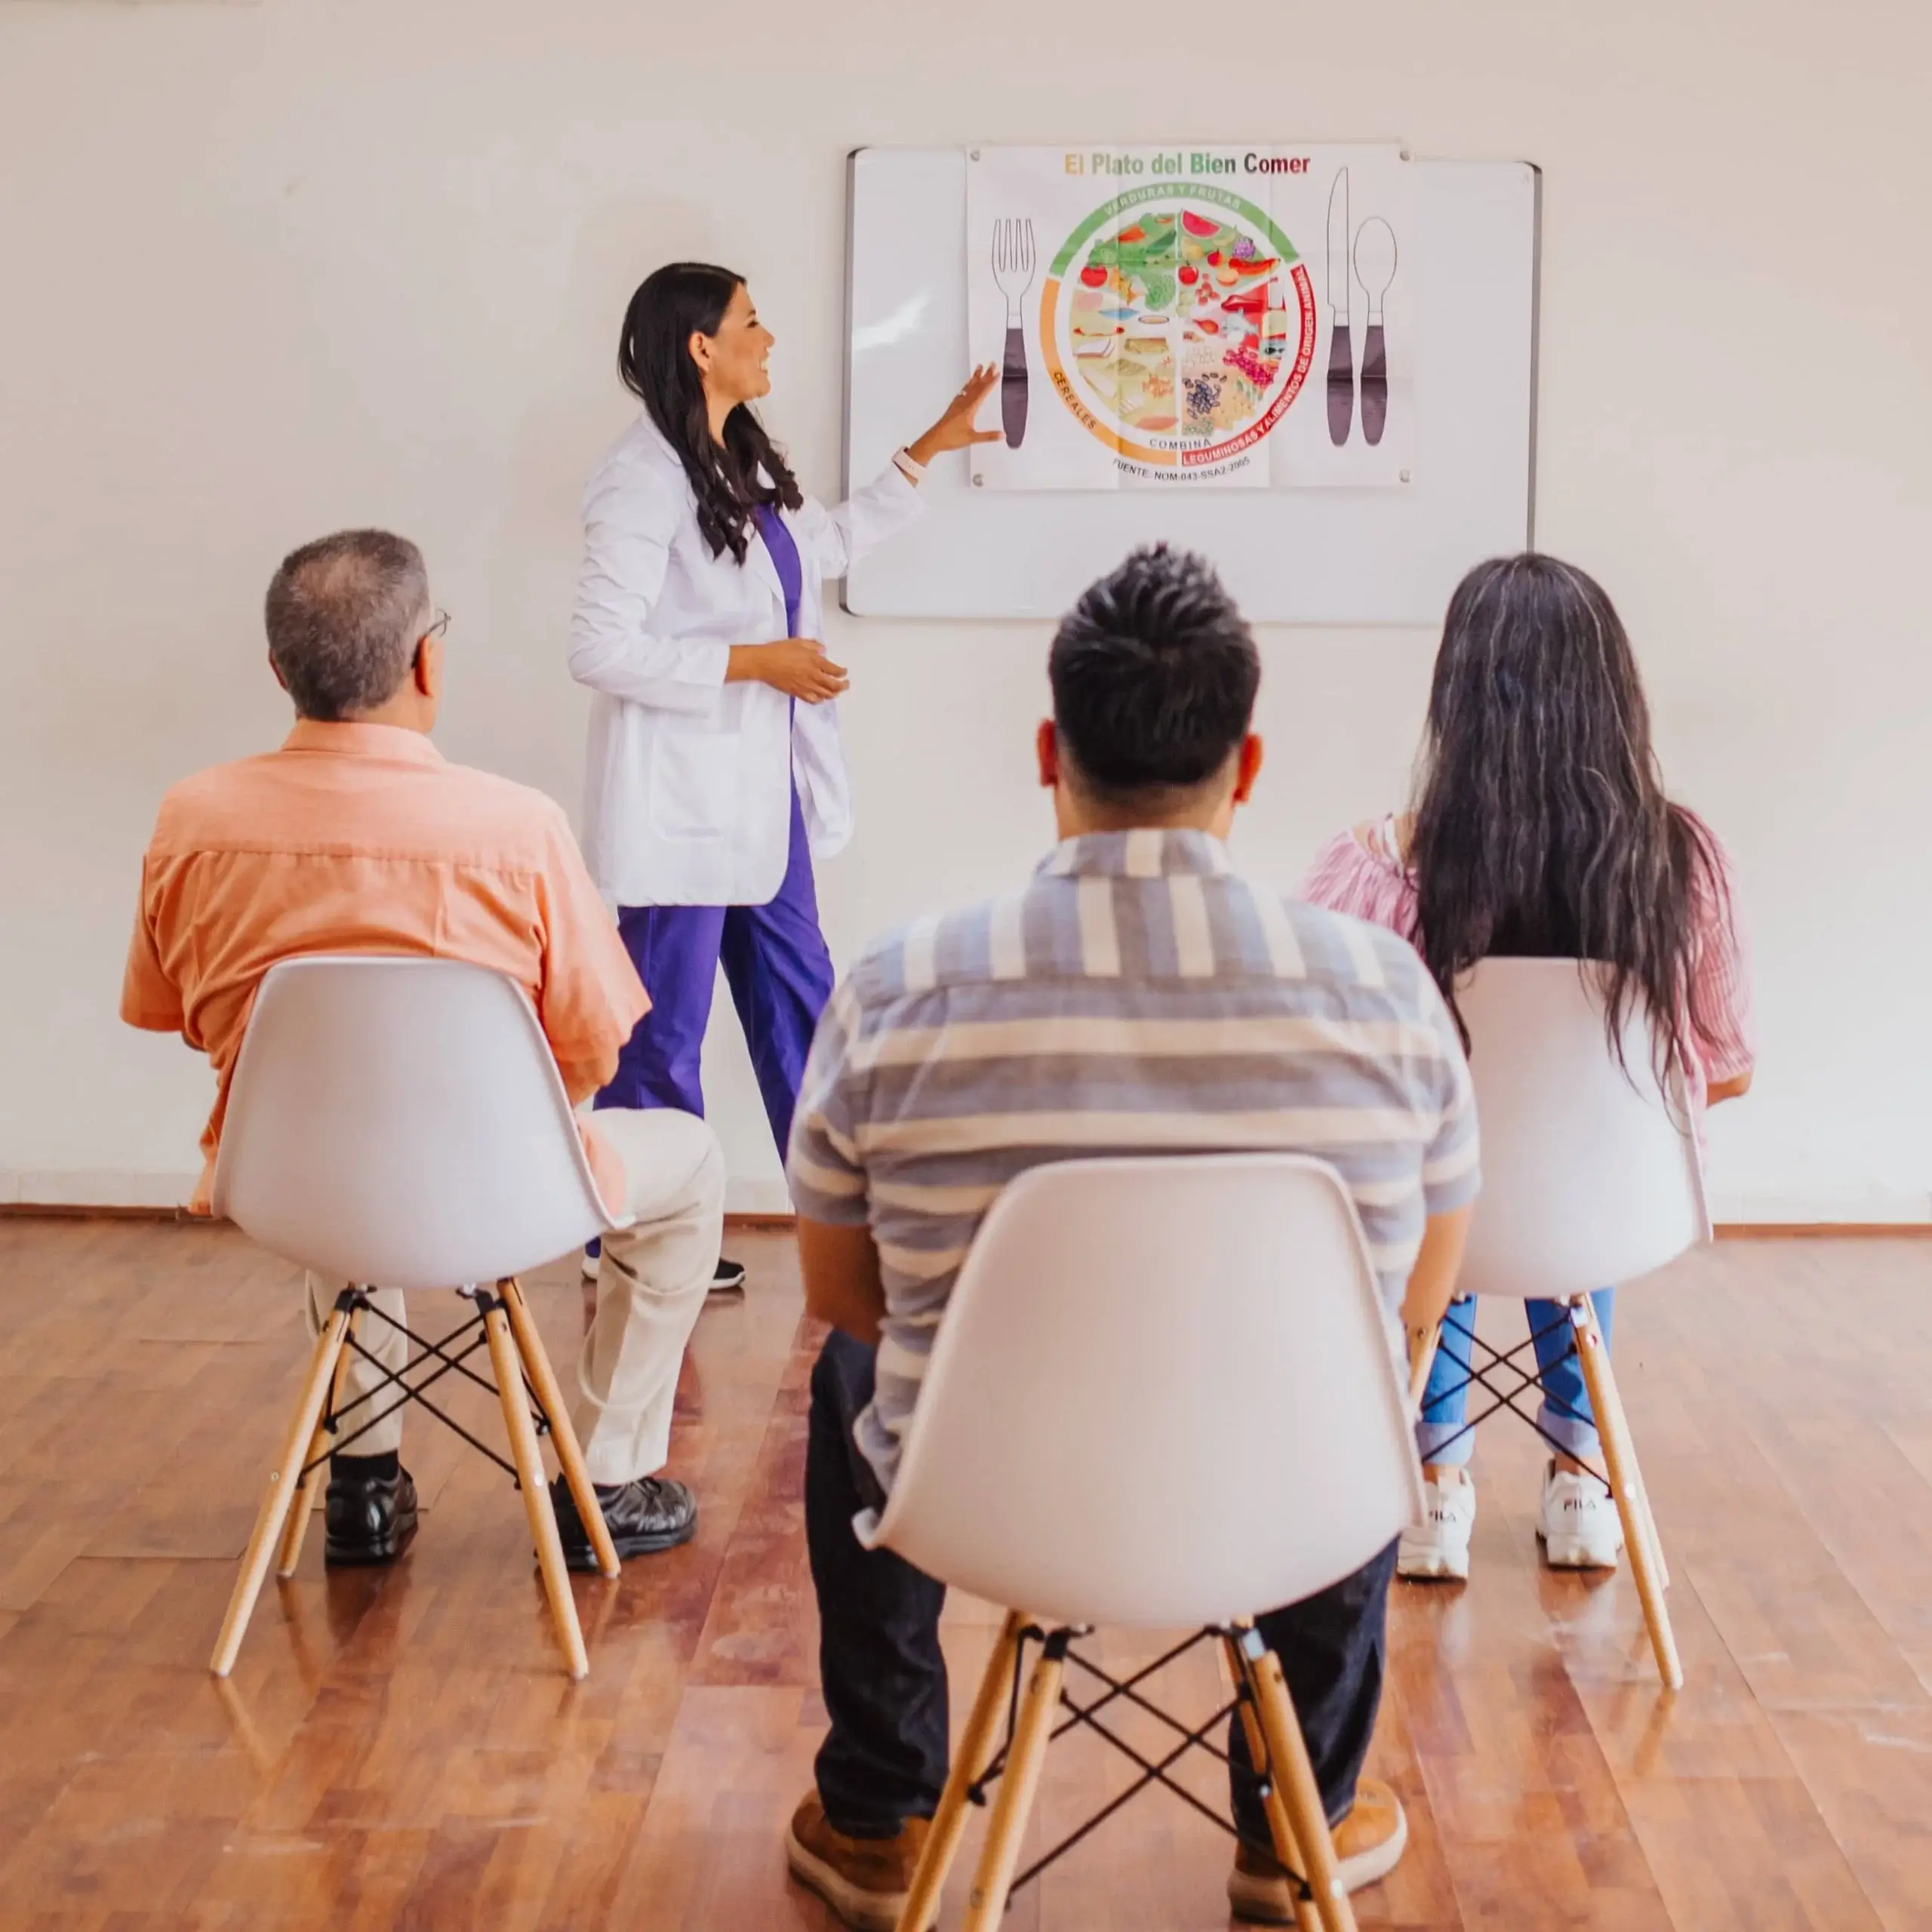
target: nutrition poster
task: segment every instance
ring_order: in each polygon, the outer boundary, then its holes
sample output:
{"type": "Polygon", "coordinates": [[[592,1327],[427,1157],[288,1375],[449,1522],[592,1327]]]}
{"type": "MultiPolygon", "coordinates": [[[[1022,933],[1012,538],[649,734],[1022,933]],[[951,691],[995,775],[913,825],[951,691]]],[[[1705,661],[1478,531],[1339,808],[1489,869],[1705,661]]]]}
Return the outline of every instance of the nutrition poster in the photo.
{"type": "Polygon", "coordinates": [[[1028,491],[1187,486],[1399,488],[1413,478],[1415,349],[1410,165],[1395,146],[980,149],[969,153],[967,238],[969,340],[973,360],[1000,365],[1001,441],[974,451],[974,483],[980,488],[1028,491]]]}

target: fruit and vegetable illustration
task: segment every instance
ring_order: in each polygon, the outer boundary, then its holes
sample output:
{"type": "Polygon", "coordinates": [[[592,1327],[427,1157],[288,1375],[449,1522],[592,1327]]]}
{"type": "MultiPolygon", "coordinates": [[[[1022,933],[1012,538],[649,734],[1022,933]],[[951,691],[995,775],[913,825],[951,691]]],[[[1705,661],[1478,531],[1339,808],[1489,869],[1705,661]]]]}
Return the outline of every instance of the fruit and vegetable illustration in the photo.
{"type": "Polygon", "coordinates": [[[1280,379],[1288,317],[1278,282],[1282,259],[1254,234],[1217,211],[1186,205],[1134,214],[1097,235],[1088,251],[1071,298],[1070,328],[1079,376],[1096,398],[1125,427],[1151,434],[1204,437],[1241,428],[1259,413],[1280,379]]]}
{"type": "Polygon", "coordinates": [[[976,468],[974,481],[1004,488],[1097,488],[1122,481],[1395,483],[1410,457],[1405,389],[1389,380],[1383,326],[1408,188],[1397,149],[1361,147],[1304,149],[976,149],[968,178],[974,351],[1001,357],[1004,450],[976,468]],[[1327,406],[1289,412],[1314,373],[1318,353],[1328,356],[1327,406]],[[1348,210],[1350,179],[1369,220],[1356,230],[1348,210]]]}

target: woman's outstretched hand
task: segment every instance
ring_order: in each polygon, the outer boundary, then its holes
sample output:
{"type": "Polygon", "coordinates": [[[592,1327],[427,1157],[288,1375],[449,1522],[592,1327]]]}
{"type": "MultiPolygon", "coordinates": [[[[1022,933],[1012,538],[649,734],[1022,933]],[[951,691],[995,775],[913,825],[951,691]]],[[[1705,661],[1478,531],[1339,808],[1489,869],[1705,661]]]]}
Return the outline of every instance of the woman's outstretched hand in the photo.
{"type": "Polygon", "coordinates": [[[996,364],[977,365],[937,421],[916,441],[907,446],[906,453],[923,467],[938,454],[1002,439],[1001,429],[980,430],[974,422],[979,408],[1001,381],[1001,370],[996,364]]]}

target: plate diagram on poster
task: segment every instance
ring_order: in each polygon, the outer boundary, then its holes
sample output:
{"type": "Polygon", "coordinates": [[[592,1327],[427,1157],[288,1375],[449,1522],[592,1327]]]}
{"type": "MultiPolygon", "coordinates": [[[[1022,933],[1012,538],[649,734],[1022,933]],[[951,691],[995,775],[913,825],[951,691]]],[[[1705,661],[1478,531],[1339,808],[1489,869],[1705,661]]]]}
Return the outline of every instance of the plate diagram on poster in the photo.
{"type": "Polygon", "coordinates": [[[971,353],[1000,365],[1003,442],[975,458],[975,486],[1032,490],[1213,485],[1235,487],[1393,485],[1407,481],[1407,383],[1401,371],[1392,378],[1386,347],[1390,314],[1403,310],[1395,242],[1410,188],[1404,155],[1393,148],[976,150],[968,158],[968,292],[971,353]],[[1296,408],[1318,360],[1327,329],[1326,411],[1296,408]],[[1310,238],[1325,239],[1324,301],[1313,280],[1310,238]]]}

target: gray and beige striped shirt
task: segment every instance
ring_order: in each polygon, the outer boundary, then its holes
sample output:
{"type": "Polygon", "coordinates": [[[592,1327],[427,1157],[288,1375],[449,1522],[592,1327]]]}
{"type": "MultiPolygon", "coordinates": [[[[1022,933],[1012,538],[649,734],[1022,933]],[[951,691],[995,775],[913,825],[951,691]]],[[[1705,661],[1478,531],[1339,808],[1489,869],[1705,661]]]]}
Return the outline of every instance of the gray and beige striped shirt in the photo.
{"type": "Polygon", "coordinates": [[[1285,899],[1234,875],[1222,841],[1201,832],[1146,830],[1082,837],[1062,843],[1025,888],[986,905],[918,920],[873,943],[833,994],[813,1046],[796,1112],[788,1165],[798,1212],[822,1223],[871,1226],[880,1256],[886,1304],[874,1402],[857,1423],[857,1443],[889,1488],[940,1318],[980,1217],[1006,1182],[1041,1161],[1100,1154],[1277,1149],[1309,1153],[1334,1164],[1352,1192],[1388,1309],[1398,1312],[1427,1217],[1467,1204],[1478,1189],[1478,1130],[1466,1064],[1446,1004],[1411,947],[1386,930],[1285,899]]]}

